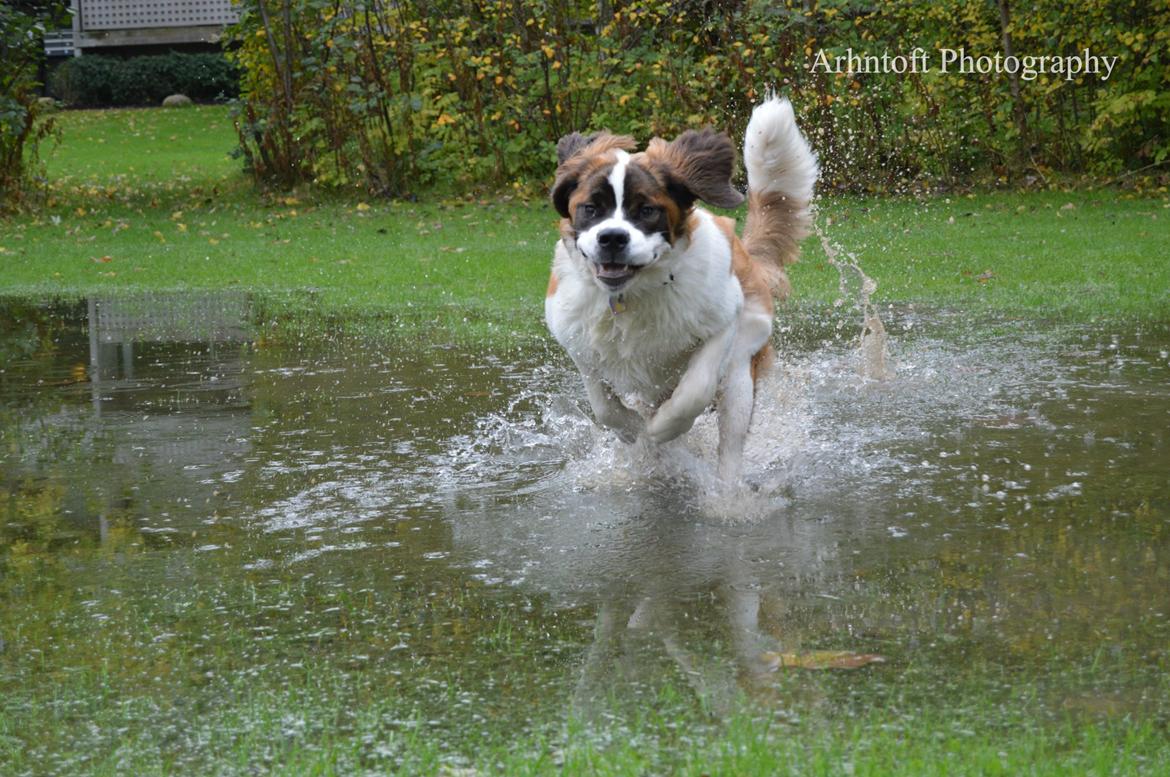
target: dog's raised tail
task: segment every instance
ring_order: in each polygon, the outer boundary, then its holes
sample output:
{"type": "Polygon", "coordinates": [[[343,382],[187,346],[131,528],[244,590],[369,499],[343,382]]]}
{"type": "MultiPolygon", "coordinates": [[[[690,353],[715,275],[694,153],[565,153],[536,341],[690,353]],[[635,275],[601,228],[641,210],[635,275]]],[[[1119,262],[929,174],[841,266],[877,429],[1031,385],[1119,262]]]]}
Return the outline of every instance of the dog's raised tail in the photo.
{"type": "Polygon", "coordinates": [[[745,134],[744,163],[748,178],[748,210],[743,237],[745,248],[767,271],[773,294],[781,300],[791,290],[783,267],[797,261],[800,241],[809,234],[812,226],[810,203],[819,172],[816,157],[797,127],[792,107],[788,100],[772,96],[755,108],[745,134]]]}

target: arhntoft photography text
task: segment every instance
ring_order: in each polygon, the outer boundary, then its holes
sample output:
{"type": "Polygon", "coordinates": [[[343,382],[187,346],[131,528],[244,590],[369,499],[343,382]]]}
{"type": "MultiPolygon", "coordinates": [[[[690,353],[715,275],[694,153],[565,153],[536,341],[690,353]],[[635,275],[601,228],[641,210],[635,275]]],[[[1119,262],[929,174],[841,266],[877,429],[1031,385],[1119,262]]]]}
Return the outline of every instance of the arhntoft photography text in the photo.
{"type": "Polygon", "coordinates": [[[1120,56],[1096,55],[1086,48],[1072,55],[1030,55],[1008,54],[999,51],[988,54],[969,52],[964,48],[940,48],[934,51],[917,47],[908,53],[895,53],[885,50],[878,54],[865,51],[856,52],[850,47],[840,54],[831,54],[822,48],[817,51],[809,67],[810,72],[850,74],[907,74],[934,73],[968,75],[1006,74],[1019,76],[1022,80],[1031,81],[1041,76],[1053,76],[1071,81],[1091,76],[1107,82],[1120,56]]]}

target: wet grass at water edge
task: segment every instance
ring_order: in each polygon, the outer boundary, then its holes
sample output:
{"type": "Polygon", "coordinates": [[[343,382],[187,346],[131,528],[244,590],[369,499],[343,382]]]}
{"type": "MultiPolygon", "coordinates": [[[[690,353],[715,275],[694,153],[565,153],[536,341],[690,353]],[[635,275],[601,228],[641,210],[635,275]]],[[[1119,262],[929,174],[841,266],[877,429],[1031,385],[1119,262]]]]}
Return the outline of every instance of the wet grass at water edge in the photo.
{"type": "MultiPolygon", "coordinates": [[[[344,321],[404,334],[436,334],[479,341],[542,337],[542,303],[558,218],[544,200],[451,197],[421,204],[303,192],[260,196],[226,154],[236,144],[226,108],[205,107],[192,111],[143,110],[63,113],[63,142],[48,159],[53,191],[47,207],[0,222],[0,294],[72,296],[146,289],[240,289],[269,300],[268,309],[307,321],[344,321]]],[[[874,301],[961,308],[976,316],[989,312],[1084,319],[1165,317],[1170,310],[1170,263],[1164,262],[1170,203],[1165,194],[1137,200],[1113,191],[980,194],[877,200],[822,198],[818,219],[831,240],[856,257],[880,286],[874,301]]],[[[838,277],[815,240],[807,240],[803,262],[791,269],[795,306],[825,305],[838,299],[838,277]]]]}

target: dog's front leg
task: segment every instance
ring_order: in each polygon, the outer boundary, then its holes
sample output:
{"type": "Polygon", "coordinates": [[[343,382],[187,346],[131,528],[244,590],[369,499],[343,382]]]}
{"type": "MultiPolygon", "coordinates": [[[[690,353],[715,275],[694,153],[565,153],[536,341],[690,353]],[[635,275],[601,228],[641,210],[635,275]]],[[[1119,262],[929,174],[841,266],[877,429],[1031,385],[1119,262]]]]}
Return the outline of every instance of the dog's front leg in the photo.
{"type": "Polygon", "coordinates": [[[624,443],[634,443],[643,426],[643,418],[634,411],[626,407],[614,394],[610,387],[603,382],[586,374],[584,380],[589,401],[598,424],[614,430],[624,443]]]}
{"type": "Polygon", "coordinates": [[[713,402],[721,374],[737,328],[733,325],[705,343],[692,355],[679,383],[670,397],[662,403],[648,422],[646,431],[650,439],[657,443],[663,443],[675,438],[689,430],[700,413],[713,402]]]}

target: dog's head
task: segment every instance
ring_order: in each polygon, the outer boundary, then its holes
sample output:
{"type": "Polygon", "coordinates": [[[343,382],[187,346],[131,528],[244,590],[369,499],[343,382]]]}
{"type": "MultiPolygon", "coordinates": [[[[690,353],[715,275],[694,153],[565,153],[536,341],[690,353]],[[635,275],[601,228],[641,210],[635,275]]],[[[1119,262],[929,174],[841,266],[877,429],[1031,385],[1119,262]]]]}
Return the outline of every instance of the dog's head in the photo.
{"type": "Polygon", "coordinates": [[[727,135],[707,129],[700,131],[688,130],[670,143],[656,137],[642,153],[631,154],[636,145],[630,137],[603,133],[587,136],[575,132],[561,139],[557,147],[559,165],[551,196],[555,208],[565,220],[563,230],[565,237],[574,241],[598,284],[612,294],[624,290],[642,269],[657,262],[687,231],[688,217],[697,199],[721,207],[735,207],[745,198],[729,184],[735,162],[735,150],[727,135]]]}

